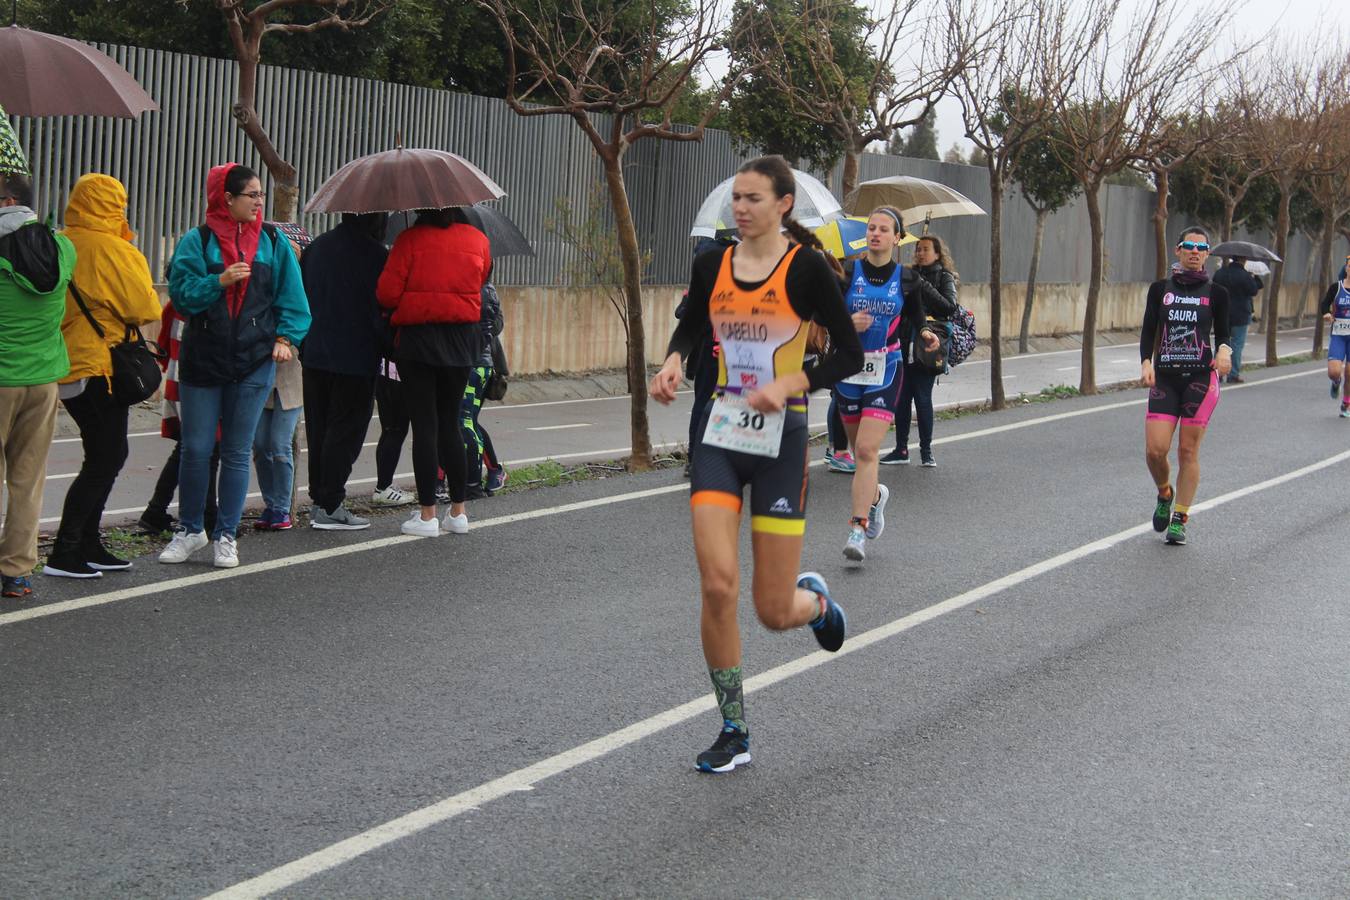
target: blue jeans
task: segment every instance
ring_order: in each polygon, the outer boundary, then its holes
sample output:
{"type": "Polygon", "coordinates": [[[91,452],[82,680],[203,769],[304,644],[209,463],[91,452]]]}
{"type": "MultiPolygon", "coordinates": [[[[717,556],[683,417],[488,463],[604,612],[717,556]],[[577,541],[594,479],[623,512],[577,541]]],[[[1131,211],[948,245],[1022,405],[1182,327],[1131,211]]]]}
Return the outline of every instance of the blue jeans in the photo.
{"type": "Polygon", "coordinates": [[[1242,354],[1245,344],[1249,327],[1249,325],[1230,326],[1230,345],[1232,349],[1232,366],[1230,377],[1240,375],[1242,354]]]}
{"type": "Polygon", "coordinates": [[[267,509],[289,515],[294,475],[293,438],[303,406],[285,410],[279,408],[279,398],[274,398],[274,408],[262,411],[253,441],[254,464],[262,496],[267,509]]]}
{"type": "Polygon", "coordinates": [[[216,386],[179,385],[182,449],[180,462],[179,515],[181,525],[190,533],[202,532],[210,460],[215,444],[218,425],[220,432],[220,451],[217,523],[211,538],[236,534],[248,490],[250,470],[250,452],[263,406],[273,386],[275,363],[270,359],[238,383],[216,386]]]}

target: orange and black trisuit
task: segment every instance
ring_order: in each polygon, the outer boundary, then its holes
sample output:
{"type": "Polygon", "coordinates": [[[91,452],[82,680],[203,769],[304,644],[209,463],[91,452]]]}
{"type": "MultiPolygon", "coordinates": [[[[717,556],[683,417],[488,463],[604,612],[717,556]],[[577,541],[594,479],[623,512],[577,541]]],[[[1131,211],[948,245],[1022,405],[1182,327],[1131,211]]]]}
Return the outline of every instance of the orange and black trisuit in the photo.
{"type": "Polygon", "coordinates": [[[708,443],[708,419],[721,398],[733,398],[803,368],[809,321],[819,322],[829,331],[833,352],[806,371],[811,392],[826,387],[862,369],[863,355],[857,333],[844,304],[839,282],[820,252],[793,244],[765,281],[746,283],[733,277],[732,261],[735,248],[717,248],[699,256],[694,262],[686,309],[667,350],[686,358],[710,319],[721,348],[718,385],[714,399],[708,403],[696,433],[702,441],[695,454],[691,474],[691,504],[718,504],[740,512],[745,485],[751,485],[752,531],[792,535],[804,534],[807,473],[807,393],[788,398],[781,440],[773,455],[757,455],[708,443]]]}

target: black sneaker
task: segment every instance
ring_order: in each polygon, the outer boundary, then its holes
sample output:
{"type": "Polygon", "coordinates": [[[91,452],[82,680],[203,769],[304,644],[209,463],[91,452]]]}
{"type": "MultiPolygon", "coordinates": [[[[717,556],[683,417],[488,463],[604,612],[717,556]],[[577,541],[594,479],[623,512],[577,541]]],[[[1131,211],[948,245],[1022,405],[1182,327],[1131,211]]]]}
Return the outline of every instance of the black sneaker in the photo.
{"type": "Polygon", "coordinates": [[[101,545],[85,551],[86,562],[91,569],[102,571],[119,571],[128,570],[133,567],[131,562],[117,557],[101,545]]]}
{"type": "Polygon", "coordinates": [[[1170,545],[1185,545],[1187,541],[1186,529],[1187,517],[1180,513],[1174,513],[1166,529],[1165,542],[1170,545]]]}
{"type": "Polygon", "coordinates": [[[880,458],[879,463],[885,465],[907,465],[910,461],[908,448],[897,446],[890,452],[880,458]]]}
{"type": "Polygon", "coordinates": [[[158,534],[173,531],[177,523],[174,517],[165,512],[158,512],[147,509],[141,516],[137,524],[142,531],[148,534],[158,534]]]}
{"type": "Polygon", "coordinates": [[[809,624],[812,629],[820,646],[827,651],[836,652],[842,647],[846,636],[847,625],[844,611],[830,598],[827,585],[822,576],[815,572],[806,572],[799,575],[796,586],[814,592],[825,600],[826,608],[822,615],[809,624]]]}
{"type": "Polygon", "coordinates": [[[43,569],[43,574],[48,576],[63,577],[79,579],[90,579],[102,577],[103,572],[89,566],[87,562],[77,555],[68,553],[58,553],[48,557],[43,569]]]}
{"type": "Polygon", "coordinates": [[[1165,500],[1160,494],[1157,498],[1152,518],[1152,526],[1155,532],[1162,533],[1167,529],[1171,516],[1171,509],[1176,495],[1173,490],[1165,500]]]}
{"type": "Polygon", "coordinates": [[[696,761],[696,769],[701,772],[710,773],[722,773],[732,771],[739,765],[747,764],[752,761],[748,746],[749,736],[747,731],[742,730],[725,721],[723,728],[712,746],[698,755],[696,761]]]}

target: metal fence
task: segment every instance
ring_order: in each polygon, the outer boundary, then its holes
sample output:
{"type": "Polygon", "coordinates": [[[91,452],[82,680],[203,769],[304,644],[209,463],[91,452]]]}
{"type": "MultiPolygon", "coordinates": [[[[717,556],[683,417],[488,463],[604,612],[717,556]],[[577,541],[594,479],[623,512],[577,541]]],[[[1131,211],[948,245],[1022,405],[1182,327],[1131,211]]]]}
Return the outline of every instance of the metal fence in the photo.
{"type": "MultiPolygon", "coordinates": [[[[538,257],[503,259],[495,272],[500,284],[552,284],[562,281],[577,255],[545,227],[561,196],[581,215],[603,173],[589,143],[570,119],[554,116],[521,118],[498,99],[265,66],[259,70],[258,112],[281,154],[299,169],[302,204],[340,165],[360,156],[402,145],[447,149],[474,161],[509,192],[499,206],[531,239],[538,257]]],[[[60,216],[68,189],[83,172],[100,171],[121,179],[130,192],[129,217],[155,273],[163,271],[177,238],[204,219],[204,177],[211,166],[231,159],[259,169],[257,155],[229,115],[239,79],[235,62],[120,46],[102,46],[136,77],[162,107],[133,121],[80,117],[13,120],[34,170],[39,206],[60,216]]],[[[690,248],[687,229],[703,197],[748,156],[725,132],[708,131],[700,144],[641,140],[626,153],[625,172],[640,243],[653,254],[645,281],[671,285],[687,280],[690,248]]],[[[1151,191],[1110,185],[1103,198],[1107,232],[1108,281],[1149,281],[1153,273],[1151,191]]],[[[1046,283],[1086,282],[1089,268],[1087,215],[1080,199],[1048,220],[1039,278],[1046,283]]],[[[860,179],[906,173],[947,183],[987,209],[989,192],[983,168],[865,153],[861,162],[860,179]]],[[[946,238],[965,282],[987,282],[990,232],[985,216],[937,220],[932,230],[946,238]]],[[[1013,191],[1004,212],[1004,281],[1024,281],[1030,258],[1034,213],[1013,191]]],[[[1307,240],[1291,241],[1289,278],[1302,280],[1308,253],[1307,240]]],[[[333,217],[302,215],[301,222],[315,234],[333,225],[333,217]]]]}

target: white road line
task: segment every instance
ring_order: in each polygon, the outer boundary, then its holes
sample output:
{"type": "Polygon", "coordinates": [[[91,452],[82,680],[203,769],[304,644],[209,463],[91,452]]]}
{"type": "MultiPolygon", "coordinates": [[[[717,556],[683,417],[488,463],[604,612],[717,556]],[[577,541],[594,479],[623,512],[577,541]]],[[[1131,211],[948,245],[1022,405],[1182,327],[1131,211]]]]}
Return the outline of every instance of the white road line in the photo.
{"type": "MultiPolygon", "coordinates": [[[[533,790],[540,782],[613,753],[715,708],[713,698],[707,694],[555,755],[389,821],[209,896],[207,900],[237,900],[266,897],[394,842],[518,792],[533,790]]],[[[899,635],[929,621],[997,595],[1044,575],[1153,531],[1146,522],[1069,550],[850,638],[840,651],[833,654],[820,650],[798,658],[746,680],[743,691],[753,693],[899,635]]],[[[1212,509],[1350,460],[1350,450],[1196,505],[1195,510],[1212,509]]]]}
{"type": "MultiPolygon", "coordinates": [[[[506,405],[496,405],[484,408],[483,414],[490,412],[503,412],[540,407],[580,403],[586,403],[630,399],[630,393],[610,396],[551,401],[543,401],[527,403],[506,405]]],[[[676,391],[676,396],[682,396],[694,393],[692,390],[676,391]]]]}
{"type": "Polygon", "coordinates": [[[589,427],[593,427],[591,423],[573,423],[559,425],[545,426],[527,427],[526,430],[534,432],[547,431],[551,431],[589,427]]]}
{"type": "Polygon", "coordinates": [[[1077,366],[1071,366],[1069,367],[1061,367],[1056,369],[1056,371],[1064,372],[1065,371],[1076,371],[1081,367],[1077,366]]]}
{"type": "MultiPolygon", "coordinates": [[[[54,439],[51,444],[79,443],[82,439],[80,436],[54,439]]],[[[157,437],[161,436],[161,431],[154,431],[152,432],[132,433],[128,434],[128,438],[137,438],[154,436],[157,437]]]]}

